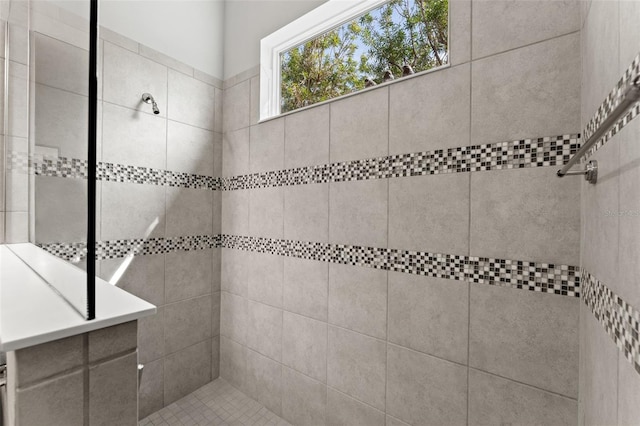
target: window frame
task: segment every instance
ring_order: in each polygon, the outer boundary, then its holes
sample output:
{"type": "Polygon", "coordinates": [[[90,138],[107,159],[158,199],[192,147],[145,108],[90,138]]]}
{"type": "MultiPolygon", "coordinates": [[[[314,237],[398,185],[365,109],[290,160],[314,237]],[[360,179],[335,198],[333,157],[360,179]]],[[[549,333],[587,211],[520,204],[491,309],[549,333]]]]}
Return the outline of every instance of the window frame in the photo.
{"type": "Polygon", "coordinates": [[[260,43],[260,81],[259,120],[263,121],[273,118],[282,114],[280,110],[281,96],[281,76],[280,55],[289,50],[324,33],[332,30],[348,22],[357,17],[390,1],[391,0],[329,0],[306,14],[262,39],[260,43]]]}

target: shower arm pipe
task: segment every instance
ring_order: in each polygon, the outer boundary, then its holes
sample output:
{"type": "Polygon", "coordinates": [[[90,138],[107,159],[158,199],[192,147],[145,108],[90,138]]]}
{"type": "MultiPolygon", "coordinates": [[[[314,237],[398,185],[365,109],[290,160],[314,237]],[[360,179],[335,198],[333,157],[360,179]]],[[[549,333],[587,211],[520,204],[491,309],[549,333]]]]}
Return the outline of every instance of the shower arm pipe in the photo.
{"type": "Polygon", "coordinates": [[[562,177],[568,175],[584,175],[588,173],[588,170],[580,171],[569,171],[570,168],[578,162],[588,151],[619,119],[630,107],[640,100],[640,74],[637,74],[628,80],[627,84],[619,98],[619,104],[609,115],[606,119],[581,147],[577,153],[565,164],[563,168],[557,171],[557,176],[562,177]]]}

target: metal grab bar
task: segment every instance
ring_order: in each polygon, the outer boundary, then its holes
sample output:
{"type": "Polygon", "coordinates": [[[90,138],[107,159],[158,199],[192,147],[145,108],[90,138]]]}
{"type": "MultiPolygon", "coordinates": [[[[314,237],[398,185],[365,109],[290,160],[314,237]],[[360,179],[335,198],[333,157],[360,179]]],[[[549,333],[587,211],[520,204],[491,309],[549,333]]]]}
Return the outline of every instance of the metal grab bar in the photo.
{"type": "Polygon", "coordinates": [[[619,119],[624,113],[640,99],[640,75],[637,74],[628,80],[627,84],[619,98],[619,104],[609,115],[606,119],[581,147],[577,153],[565,164],[563,168],[557,171],[557,176],[562,177],[568,175],[584,175],[589,182],[595,183],[597,178],[597,162],[590,162],[584,171],[569,171],[569,169],[579,161],[582,157],[619,119]]]}

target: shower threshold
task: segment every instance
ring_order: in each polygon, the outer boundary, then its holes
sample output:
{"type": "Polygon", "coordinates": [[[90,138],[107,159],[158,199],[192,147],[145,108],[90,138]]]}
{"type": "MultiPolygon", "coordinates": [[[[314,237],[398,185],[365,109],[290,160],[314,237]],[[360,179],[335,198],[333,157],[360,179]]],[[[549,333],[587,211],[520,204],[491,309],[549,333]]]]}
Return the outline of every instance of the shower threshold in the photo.
{"type": "Polygon", "coordinates": [[[211,425],[232,426],[266,425],[273,426],[291,426],[290,424],[256,401],[238,390],[222,378],[218,378],[188,395],[141,420],[138,426],[207,426],[211,425]]]}

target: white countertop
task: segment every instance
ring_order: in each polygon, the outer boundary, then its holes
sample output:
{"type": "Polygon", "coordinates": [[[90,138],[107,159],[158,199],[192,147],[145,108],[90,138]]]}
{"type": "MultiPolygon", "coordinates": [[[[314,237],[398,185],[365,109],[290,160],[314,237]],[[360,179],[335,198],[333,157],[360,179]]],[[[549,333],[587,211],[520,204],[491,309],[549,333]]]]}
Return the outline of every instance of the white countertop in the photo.
{"type": "Polygon", "coordinates": [[[36,265],[35,269],[46,267],[49,276],[61,283],[67,280],[75,282],[86,280],[84,271],[48,253],[32,244],[20,244],[0,245],[0,351],[11,351],[135,320],[156,313],[155,306],[131,294],[96,277],[96,319],[87,321],[38,274],[25,263],[36,265]],[[20,254],[19,258],[10,248],[20,254]]]}

